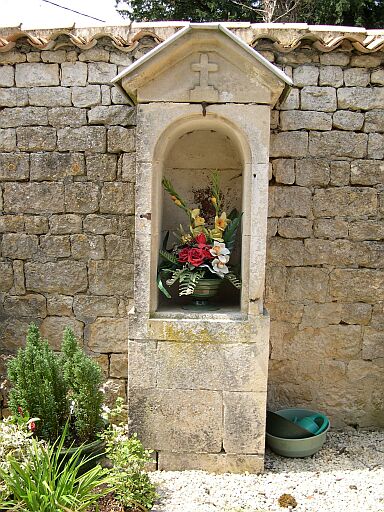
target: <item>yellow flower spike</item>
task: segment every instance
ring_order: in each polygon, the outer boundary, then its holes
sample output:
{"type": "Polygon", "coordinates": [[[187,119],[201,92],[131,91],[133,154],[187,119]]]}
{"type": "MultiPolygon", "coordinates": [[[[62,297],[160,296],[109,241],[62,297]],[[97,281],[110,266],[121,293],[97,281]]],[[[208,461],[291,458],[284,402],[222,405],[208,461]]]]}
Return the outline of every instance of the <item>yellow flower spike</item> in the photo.
{"type": "Polygon", "coordinates": [[[215,216],[215,229],[217,229],[221,231],[224,231],[226,228],[228,224],[228,220],[224,211],[220,216],[221,217],[215,216]]]}
{"type": "Polygon", "coordinates": [[[180,200],[176,199],[175,198],[174,202],[177,206],[181,206],[181,204],[182,204],[180,200]]]}
{"type": "Polygon", "coordinates": [[[194,219],[194,223],[195,227],[202,226],[205,224],[205,219],[203,217],[197,216],[194,219]]]}
{"type": "Polygon", "coordinates": [[[211,200],[212,204],[216,205],[217,203],[217,201],[216,197],[211,197],[211,200]]]}
{"type": "Polygon", "coordinates": [[[222,233],[222,231],[218,229],[213,229],[209,231],[210,237],[214,240],[218,241],[219,242],[223,242],[222,233]]]}

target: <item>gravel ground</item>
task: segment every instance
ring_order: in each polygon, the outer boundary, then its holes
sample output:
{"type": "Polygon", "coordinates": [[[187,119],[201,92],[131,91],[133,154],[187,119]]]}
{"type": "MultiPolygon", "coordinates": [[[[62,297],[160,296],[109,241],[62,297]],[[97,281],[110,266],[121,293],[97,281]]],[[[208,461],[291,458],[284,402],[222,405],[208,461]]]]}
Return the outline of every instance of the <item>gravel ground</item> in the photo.
{"type": "Polygon", "coordinates": [[[297,503],[295,512],[384,512],[384,431],[371,432],[350,430],[341,432],[330,432],[322,449],[314,456],[302,459],[291,459],[278,456],[267,450],[265,464],[265,472],[261,475],[244,474],[240,475],[217,475],[199,471],[171,472],[154,472],[150,474],[152,481],[157,484],[160,498],[151,512],[259,512],[288,510],[279,506],[279,499],[284,493],[294,497],[297,503]]]}

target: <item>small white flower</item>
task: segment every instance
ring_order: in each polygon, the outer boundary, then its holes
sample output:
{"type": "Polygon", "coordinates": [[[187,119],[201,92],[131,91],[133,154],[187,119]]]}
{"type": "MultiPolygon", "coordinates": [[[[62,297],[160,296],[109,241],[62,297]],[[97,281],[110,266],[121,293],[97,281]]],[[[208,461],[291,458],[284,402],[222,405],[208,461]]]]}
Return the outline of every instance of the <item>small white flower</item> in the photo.
{"type": "Polygon", "coordinates": [[[218,258],[223,262],[221,263],[227,263],[229,260],[229,256],[230,252],[225,246],[225,243],[217,242],[219,241],[214,241],[214,245],[213,246],[210,250],[211,255],[212,255],[218,258]],[[228,259],[225,261],[221,258],[225,256],[228,259]]]}
{"type": "Polygon", "coordinates": [[[227,266],[226,266],[225,262],[220,261],[220,259],[218,258],[214,258],[216,259],[212,260],[212,264],[213,270],[221,277],[225,277],[223,276],[229,272],[229,270],[227,266]]]}

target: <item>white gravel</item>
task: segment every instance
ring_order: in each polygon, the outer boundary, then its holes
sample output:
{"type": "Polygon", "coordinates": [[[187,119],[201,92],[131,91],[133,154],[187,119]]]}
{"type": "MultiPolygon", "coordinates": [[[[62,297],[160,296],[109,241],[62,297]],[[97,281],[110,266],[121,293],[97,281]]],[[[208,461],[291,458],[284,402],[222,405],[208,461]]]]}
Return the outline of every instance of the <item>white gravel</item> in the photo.
{"type": "Polygon", "coordinates": [[[278,456],[267,449],[265,464],[265,472],[261,475],[244,474],[240,475],[229,474],[217,475],[199,471],[169,472],[154,472],[150,474],[160,496],[152,512],[260,512],[289,510],[279,506],[278,499],[283,494],[290,494],[296,499],[297,505],[294,512],[384,512],[384,431],[371,432],[350,430],[341,432],[330,432],[322,449],[314,456],[302,459],[291,459],[278,456]]]}

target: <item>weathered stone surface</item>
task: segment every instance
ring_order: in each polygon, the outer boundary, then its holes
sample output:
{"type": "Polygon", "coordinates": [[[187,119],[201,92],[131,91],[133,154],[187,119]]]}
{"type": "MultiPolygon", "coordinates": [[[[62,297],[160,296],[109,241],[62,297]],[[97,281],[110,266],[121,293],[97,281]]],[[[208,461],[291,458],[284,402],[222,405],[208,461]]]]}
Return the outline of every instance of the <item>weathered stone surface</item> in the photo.
{"type": "Polygon", "coordinates": [[[19,232],[24,230],[24,217],[21,215],[0,215],[0,233],[6,233],[19,232]]]}
{"type": "Polygon", "coordinates": [[[101,389],[103,393],[104,397],[103,403],[108,407],[112,408],[115,406],[117,398],[122,398],[125,403],[127,400],[127,393],[126,384],[124,380],[118,379],[108,379],[103,385],[101,389]]]}
{"type": "Polygon", "coordinates": [[[136,111],[133,107],[129,108],[123,105],[117,105],[113,106],[97,106],[93,108],[88,112],[88,116],[89,124],[131,126],[136,124],[136,111]]]}
{"type": "Polygon", "coordinates": [[[116,126],[108,129],[108,151],[112,153],[129,152],[133,152],[135,149],[135,134],[134,130],[116,126]]]}
{"type": "Polygon", "coordinates": [[[41,333],[44,339],[47,339],[51,347],[56,351],[60,350],[61,345],[65,328],[70,328],[74,333],[76,337],[82,345],[83,335],[83,323],[73,318],[57,316],[49,316],[44,319],[40,327],[41,333]]]}
{"type": "Polygon", "coordinates": [[[27,89],[18,89],[14,88],[10,89],[0,89],[0,107],[19,107],[28,105],[28,98],[27,89]]]}
{"type": "Polygon", "coordinates": [[[96,234],[103,234],[116,233],[118,229],[118,219],[115,217],[111,217],[103,215],[94,215],[87,215],[84,220],[83,224],[84,228],[84,231],[96,234]]]}
{"type": "Polygon", "coordinates": [[[370,256],[366,247],[360,244],[346,240],[334,240],[308,239],[304,243],[305,247],[304,264],[313,266],[322,264],[340,266],[353,266],[355,265],[368,266],[370,260],[370,256]]]}
{"type": "Polygon", "coordinates": [[[43,234],[47,233],[49,228],[48,225],[48,220],[46,217],[42,217],[42,216],[37,215],[35,216],[25,216],[25,231],[29,234],[43,234]]]}
{"type": "Polygon", "coordinates": [[[6,292],[10,290],[12,288],[13,282],[13,271],[11,263],[5,262],[0,262],[0,273],[1,277],[0,284],[0,291],[6,292]]]}
{"type": "Polygon", "coordinates": [[[12,87],[14,84],[14,68],[8,65],[4,65],[0,67],[0,87],[12,87]]]}
{"type": "Polygon", "coordinates": [[[133,288],[133,265],[118,261],[89,261],[89,272],[90,292],[96,295],[119,295],[132,296],[133,288]]]}
{"type": "MultiPolygon", "coordinates": [[[[109,356],[106,354],[90,354],[92,358],[98,365],[101,368],[102,372],[102,376],[105,382],[108,379],[109,375],[109,356]]],[[[126,421],[126,415],[122,420],[122,421],[126,421]]]]}
{"type": "Polygon", "coordinates": [[[356,241],[373,240],[384,240],[384,226],[383,222],[374,220],[362,220],[360,221],[355,221],[349,225],[349,235],[351,239],[356,241]]]}
{"type": "Polygon", "coordinates": [[[299,267],[288,268],[288,276],[286,294],[288,300],[296,300],[300,301],[307,300],[313,300],[317,302],[325,302],[327,298],[329,275],[328,270],[317,268],[299,267]]]}
{"type": "Polygon", "coordinates": [[[312,221],[304,218],[280,218],[278,225],[278,232],[280,236],[287,238],[306,238],[312,236],[312,221]]]}
{"type": "Polygon", "coordinates": [[[360,303],[349,303],[345,304],[341,304],[341,319],[344,323],[351,324],[364,325],[368,325],[371,320],[372,311],[372,307],[370,304],[360,303]]]}
{"type": "Polygon", "coordinates": [[[36,125],[41,126],[48,124],[47,109],[46,107],[27,107],[21,108],[4,108],[0,113],[0,121],[3,128],[13,127],[28,126],[32,126],[36,125]]]}
{"type": "Polygon", "coordinates": [[[113,87],[111,90],[111,100],[113,104],[116,104],[130,105],[128,98],[125,97],[117,88],[113,87]]]}
{"type": "Polygon", "coordinates": [[[79,60],[83,62],[99,62],[97,61],[108,62],[109,60],[109,55],[110,55],[108,51],[98,46],[89,49],[81,52],[79,56],[79,60]]]}
{"type": "Polygon", "coordinates": [[[330,294],[333,299],[340,300],[347,302],[361,302],[374,303],[384,300],[384,271],[368,269],[334,269],[330,275],[330,294]]]}
{"type": "Polygon", "coordinates": [[[74,87],[72,90],[72,102],[75,107],[87,108],[88,107],[93,107],[101,103],[101,93],[100,86],[96,85],[91,85],[84,87],[74,87]]]}
{"type": "Polygon", "coordinates": [[[16,129],[17,139],[17,145],[20,150],[25,151],[52,151],[56,149],[56,129],[49,127],[20,127],[16,129]]]}
{"type": "Polygon", "coordinates": [[[123,237],[116,235],[107,235],[105,238],[106,249],[107,255],[107,259],[114,260],[119,260],[128,262],[133,264],[133,240],[129,237],[123,237]]]}
{"type": "Polygon", "coordinates": [[[8,51],[6,52],[1,54],[0,59],[0,63],[3,64],[13,64],[23,62],[27,61],[26,60],[26,55],[17,51],[8,51]]]}
{"type": "Polygon", "coordinates": [[[368,145],[368,158],[377,159],[383,159],[384,157],[384,135],[375,133],[371,133],[369,134],[368,145]]]}
{"type": "Polygon", "coordinates": [[[47,295],[47,314],[50,316],[73,316],[73,312],[72,308],[73,302],[73,297],[64,295],[47,295]]]}
{"type": "Polygon", "coordinates": [[[105,254],[104,245],[104,237],[96,235],[79,234],[75,234],[70,237],[71,239],[71,244],[72,256],[76,259],[91,259],[96,260],[103,259],[105,254]]]}
{"type": "MultiPolygon", "coordinates": [[[[319,86],[326,86],[339,87],[343,85],[343,71],[341,67],[335,66],[321,66],[320,69],[319,86]]],[[[318,85],[316,84],[307,84],[310,85],[318,85]]]]}
{"type": "Polygon", "coordinates": [[[66,51],[64,50],[55,50],[53,51],[45,50],[41,52],[41,58],[43,62],[61,63],[65,62],[66,58],[66,51]]]}
{"type": "Polygon", "coordinates": [[[88,151],[91,153],[104,153],[106,149],[106,133],[104,127],[96,126],[86,126],[78,128],[66,128],[58,129],[57,134],[58,139],[57,144],[59,151],[88,151]]]}
{"type": "Polygon", "coordinates": [[[283,111],[280,115],[280,123],[281,129],[285,131],[305,129],[310,130],[331,130],[332,126],[332,115],[324,112],[304,111],[283,111]]]}
{"type": "Polygon", "coordinates": [[[206,453],[188,453],[188,457],[183,453],[161,451],[158,455],[158,471],[181,471],[198,470],[216,474],[229,473],[237,473],[242,474],[246,473],[255,474],[263,472],[264,464],[264,459],[263,455],[238,454],[214,453],[216,454],[206,453]]]}
{"type": "Polygon", "coordinates": [[[87,345],[93,352],[108,353],[126,353],[128,345],[128,319],[98,318],[88,326],[87,335],[87,345]]]}
{"type": "Polygon", "coordinates": [[[336,52],[333,51],[328,53],[324,53],[320,55],[320,62],[322,65],[341,66],[347,66],[349,63],[350,57],[348,53],[336,52]]]}
{"type": "Polygon", "coordinates": [[[55,86],[59,85],[59,68],[58,64],[32,63],[22,63],[16,64],[15,79],[17,87],[30,87],[55,86]]]}
{"type": "Polygon", "coordinates": [[[117,65],[104,62],[95,62],[88,64],[88,83],[93,84],[100,84],[109,83],[116,76],[117,72],[117,65]]]}
{"type": "Polygon", "coordinates": [[[286,267],[274,266],[270,266],[266,268],[266,300],[268,303],[273,302],[277,302],[286,300],[285,292],[287,277],[288,270],[286,267]]]}
{"type": "Polygon", "coordinates": [[[379,109],[382,107],[384,100],[384,89],[378,87],[374,88],[356,87],[352,88],[341,88],[337,90],[338,104],[338,109],[363,110],[379,109]]]}
{"type": "Polygon", "coordinates": [[[7,353],[11,352],[15,353],[17,349],[25,346],[26,336],[30,322],[33,321],[39,326],[41,319],[35,318],[31,319],[23,318],[6,318],[0,322],[0,353],[7,353]]]}
{"type": "Polygon", "coordinates": [[[381,60],[380,56],[370,55],[355,55],[351,57],[351,66],[361,67],[366,68],[375,68],[381,65],[381,60]]]}
{"type": "Polygon", "coordinates": [[[55,183],[48,183],[6,183],[4,186],[4,211],[9,213],[13,212],[18,213],[35,213],[39,214],[60,212],[64,210],[63,197],[63,185],[55,183]]]}
{"type": "Polygon", "coordinates": [[[58,107],[63,106],[71,106],[71,93],[70,89],[62,87],[34,87],[28,90],[29,104],[34,106],[58,107]]]}
{"type": "Polygon", "coordinates": [[[18,233],[9,233],[3,235],[2,240],[1,248],[3,256],[11,258],[20,259],[32,259],[37,251],[38,243],[38,237],[34,235],[29,235],[18,233]]]}
{"type": "Polygon", "coordinates": [[[308,134],[305,132],[291,132],[285,133],[272,134],[271,137],[270,156],[275,158],[282,157],[299,157],[307,155],[308,147],[308,134]]]}
{"type": "Polygon", "coordinates": [[[304,305],[294,302],[282,302],[272,303],[272,302],[267,304],[268,310],[274,323],[278,320],[282,322],[300,323],[303,315],[304,305]]]}
{"type": "Polygon", "coordinates": [[[99,189],[96,184],[89,182],[80,182],[76,183],[72,183],[65,186],[65,208],[67,212],[82,213],[91,213],[98,210],[98,203],[99,189]]]}
{"type": "Polygon", "coordinates": [[[366,112],[365,115],[364,131],[367,132],[384,132],[384,115],[382,110],[378,111],[374,111],[366,112]]]}
{"type": "Polygon", "coordinates": [[[348,133],[341,131],[331,131],[329,132],[311,132],[309,135],[309,155],[314,156],[331,158],[338,157],[363,158],[367,153],[367,143],[368,139],[366,134],[358,133],[348,133]]]}
{"type": "Polygon", "coordinates": [[[73,214],[66,214],[62,215],[52,215],[49,220],[50,229],[52,234],[60,235],[61,234],[68,234],[77,233],[81,232],[82,228],[82,220],[81,216],[73,214]]]}
{"type": "Polygon", "coordinates": [[[299,108],[300,102],[300,94],[299,89],[296,89],[292,88],[289,93],[286,99],[280,104],[276,107],[280,110],[294,110],[299,108]]]}
{"type": "Polygon", "coordinates": [[[337,110],[333,115],[333,127],[338,129],[350,131],[360,131],[364,123],[364,115],[360,113],[340,110],[337,110]]]}
{"type": "Polygon", "coordinates": [[[384,330],[376,330],[370,327],[365,327],[364,332],[362,352],[362,358],[365,360],[374,360],[380,358],[384,358],[384,330]]]}
{"type": "Polygon", "coordinates": [[[152,389],[138,390],[140,389],[130,390],[129,398],[130,424],[133,432],[136,432],[146,447],[158,450],[165,450],[172,446],[173,451],[188,452],[206,452],[216,453],[220,452],[223,434],[222,400],[221,393],[215,391],[193,390],[172,390],[152,389]]]}
{"type": "Polygon", "coordinates": [[[26,292],[25,288],[24,267],[24,261],[16,259],[14,259],[12,263],[13,266],[14,282],[12,289],[10,291],[10,295],[24,295],[26,292]]]}
{"type": "Polygon", "coordinates": [[[365,87],[369,84],[370,80],[370,75],[369,70],[362,68],[349,68],[344,70],[344,84],[348,87],[352,86],[354,87],[358,86],[365,87]]]}
{"type": "Polygon", "coordinates": [[[111,51],[109,61],[114,64],[125,67],[130,65],[132,62],[132,58],[130,54],[129,53],[125,53],[118,51],[115,52],[111,51]]]}
{"type": "Polygon", "coordinates": [[[80,108],[66,107],[57,107],[48,109],[48,124],[55,127],[79,127],[87,124],[86,110],[80,108]]]}
{"type": "Polygon", "coordinates": [[[277,238],[270,238],[267,248],[267,257],[269,262],[286,266],[294,266],[303,265],[303,250],[304,248],[302,240],[291,240],[277,237],[277,238]]]}
{"type": "Polygon", "coordinates": [[[40,263],[26,263],[25,268],[26,288],[31,291],[39,292],[56,293],[67,295],[78,293],[86,290],[88,283],[86,266],[83,262],[67,261],[63,261],[40,263]]]}
{"type": "Polygon", "coordinates": [[[118,303],[116,297],[110,297],[82,295],[75,295],[73,303],[73,309],[76,316],[78,319],[85,321],[93,320],[98,317],[113,317],[117,316],[118,303]]]}
{"type": "Polygon", "coordinates": [[[87,172],[87,176],[90,180],[95,181],[112,181],[116,179],[117,158],[116,155],[90,155],[86,157],[87,172]]]}
{"type": "Polygon", "coordinates": [[[306,110],[329,112],[333,112],[337,109],[336,90],[331,87],[310,87],[304,87],[301,92],[301,109],[306,110]]]}
{"type": "Polygon", "coordinates": [[[36,317],[43,318],[47,315],[46,306],[46,300],[44,296],[37,294],[30,294],[22,296],[7,296],[4,301],[4,313],[10,316],[35,318],[36,317]]]}
{"type": "Polygon", "coordinates": [[[319,219],[314,221],[314,233],[316,238],[327,238],[331,239],[342,238],[348,238],[348,222],[343,220],[335,219],[319,219]]]}
{"type": "Polygon", "coordinates": [[[143,389],[156,387],[157,375],[157,341],[148,340],[140,342],[129,340],[128,345],[128,359],[130,367],[129,372],[129,389],[139,388],[143,389]]]}
{"type": "Polygon", "coordinates": [[[319,68],[314,66],[304,65],[299,66],[293,70],[293,81],[295,86],[300,87],[311,85],[317,85],[318,81],[319,73],[319,68]]]}
{"type": "Polygon", "coordinates": [[[117,355],[112,353],[110,361],[110,376],[113,378],[127,378],[128,372],[128,358],[127,354],[121,354],[117,355]]]}
{"type": "Polygon", "coordinates": [[[269,191],[269,216],[272,217],[297,216],[306,216],[310,213],[312,205],[312,195],[309,189],[301,187],[282,187],[272,186],[269,191]]]}
{"type": "Polygon", "coordinates": [[[101,191],[100,208],[100,212],[104,213],[121,214],[134,214],[134,185],[131,183],[122,183],[114,182],[112,183],[105,183],[101,191]]]}
{"type": "Polygon", "coordinates": [[[295,180],[295,174],[294,159],[276,159],[272,161],[273,174],[277,183],[289,184],[293,184],[295,180]]]}
{"type": "Polygon", "coordinates": [[[12,129],[0,129],[0,151],[14,151],[16,148],[16,130],[11,128],[12,129]]]}
{"type": "Polygon", "coordinates": [[[341,319],[341,305],[336,303],[331,303],[317,304],[313,304],[305,305],[302,320],[300,326],[301,329],[309,327],[316,328],[326,327],[329,325],[335,324],[336,325],[340,323],[341,319]]]}
{"type": "Polygon", "coordinates": [[[266,393],[223,392],[224,418],[224,430],[223,447],[226,453],[263,453],[265,440],[264,437],[265,413],[266,403],[265,405],[266,393]]]}
{"type": "Polygon", "coordinates": [[[332,161],[330,167],[331,172],[330,179],[330,184],[334,186],[344,186],[349,185],[350,177],[350,161],[332,161]]]}
{"type": "Polygon", "coordinates": [[[325,160],[313,159],[305,159],[296,161],[296,184],[302,186],[306,187],[317,186],[325,186],[329,184],[330,178],[330,171],[329,162],[325,160]]]}
{"type": "Polygon", "coordinates": [[[365,215],[372,215],[376,214],[378,205],[376,190],[371,188],[349,187],[339,187],[341,188],[316,190],[313,201],[313,207],[315,216],[320,217],[349,216],[353,218],[365,215]]]}
{"type": "Polygon", "coordinates": [[[127,181],[135,184],[136,178],[136,156],[133,152],[128,154],[124,154],[120,157],[121,159],[121,177],[122,181],[127,181]]]}
{"type": "Polygon", "coordinates": [[[379,69],[371,72],[371,83],[375,84],[384,85],[384,69],[379,69]]]}
{"type": "MultiPolygon", "coordinates": [[[[383,330],[384,328],[384,303],[378,303],[373,306],[372,317],[368,316],[368,322],[371,318],[371,326],[374,328],[383,330]]],[[[367,306],[369,305],[363,304],[363,306],[367,306]]]]}
{"type": "Polygon", "coordinates": [[[28,179],[29,175],[29,159],[28,155],[18,154],[0,153],[0,181],[12,181],[23,180],[28,179]]]}
{"type": "Polygon", "coordinates": [[[55,181],[63,179],[66,176],[76,176],[84,174],[84,158],[82,154],[70,153],[58,153],[39,153],[31,155],[31,180],[38,181],[55,181]]]}
{"type": "Polygon", "coordinates": [[[61,66],[61,85],[66,86],[86,86],[87,80],[87,73],[88,71],[87,64],[80,62],[64,62],[61,66]]]}
{"type": "Polygon", "coordinates": [[[374,185],[384,183],[384,162],[376,160],[356,160],[351,163],[351,184],[364,185],[374,185]]]}
{"type": "Polygon", "coordinates": [[[70,247],[69,236],[65,235],[45,235],[40,237],[40,248],[44,256],[51,258],[69,257],[71,253],[70,247]]]}

